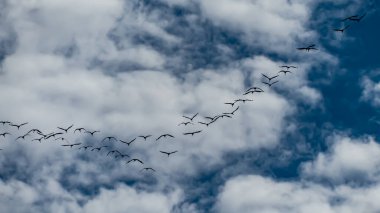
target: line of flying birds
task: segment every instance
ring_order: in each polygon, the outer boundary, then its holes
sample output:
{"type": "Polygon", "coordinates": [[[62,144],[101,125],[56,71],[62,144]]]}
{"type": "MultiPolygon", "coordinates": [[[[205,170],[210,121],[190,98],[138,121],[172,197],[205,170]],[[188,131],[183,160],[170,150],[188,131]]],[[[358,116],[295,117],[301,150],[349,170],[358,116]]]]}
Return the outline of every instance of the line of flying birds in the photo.
{"type": "MultiPolygon", "coordinates": [[[[154,136],[150,134],[144,135],[139,135],[130,140],[122,140],[112,136],[106,136],[101,141],[102,145],[85,145],[81,143],[71,143],[64,137],[72,130],[73,134],[82,133],[92,137],[102,132],[98,130],[90,130],[82,127],[74,128],[73,124],[67,127],[57,127],[58,131],[47,133],[35,128],[31,129],[24,134],[20,135],[15,138],[16,141],[24,140],[28,137],[36,136],[30,141],[36,141],[40,142],[52,139],[55,141],[63,141],[67,143],[60,145],[63,147],[79,147],[78,150],[86,150],[99,152],[104,149],[105,149],[107,153],[106,156],[112,156],[116,159],[121,159],[128,158],[127,163],[138,163],[144,165],[144,162],[138,158],[133,158],[128,154],[123,153],[121,150],[115,149],[106,149],[111,147],[108,145],[104,145],[105,142],[119,142],[126,145],[128,147],[139,138],[145,141],[154,136]]],[[[226,112],[213,116],[204,116],[204,120],[194,120],[199,117],[200,117],[198,112],[190,116],[181,116],[186,120],[178,124],[178,126],[185,126],[198,124],[207,127],[221,119],[228,118],[232,118],[240,108],[239,105],[230,112],[226,112]]],[[[270,88],[279,82],[278,78],[281,73],[285,76],[298,67],[291,65],[280,65],[281,70],[276,75],[272,76],[262,73],[262,83],[270,88]]],[[[28,122],[19,124],[9,121],[0,121],[0,125],[13,127],[19,131],[23,127],[29,124],[28,122]]],[[[261,87],[253,86],[246,90],[242,95],[246,96],[265,92],[261,87]]],[[[244,99],[241,98],[228,102],[223,103],[232,107],[239,103],[253,102],[253,99],[244,99]]],[[[356,15],[342,19],[343,22],[349,21],[354,22],[360,22],[365,17],[366,13],[360,16],[356,15]]],[[[157,141],[167,138],[175,138],[175,136],[169,133],[165,133],[157,136],[154,140],[157,141]]],[[[305,51],[317,50],[315,43],[304,47],[297,48],[298,50],[305,51]]],[[[183,133],[184,136],[194,136],[203,132],[202,128],[197,130],[183,133]]],[[[168,151],[164,151],[160,150],[159,152],[168,157],[178,152],[178,150],[168,151]]],[[[6,138],[13,134],[9,132],[0,132],[0,137],[6,138]]],[[[351,26],[347,25],[340,29],[334,29],[334,31],[342,33],[351,26]]],[[[139,171],[150,171],[155,172],[156,170],[151,167],[144,167],[139,171]]]]}

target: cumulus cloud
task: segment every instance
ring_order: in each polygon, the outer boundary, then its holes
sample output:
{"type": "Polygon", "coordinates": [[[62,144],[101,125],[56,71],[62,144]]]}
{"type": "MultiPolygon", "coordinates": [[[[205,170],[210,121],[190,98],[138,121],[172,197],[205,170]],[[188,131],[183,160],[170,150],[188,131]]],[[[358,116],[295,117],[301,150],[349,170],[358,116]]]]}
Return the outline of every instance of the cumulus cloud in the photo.
{"type": "Polygon", "coordinates": [[[377,201],[380,192],[380,188],[379,184],[368,187],[357,187],[341,186],[334,188],[327,187],[309,182],[276,181],[272,179],[259,176],[252,175],[248,176],[239,176],[228,181],[226,183],[218,197],[218,201],[215,208],[219,212],[266,212],[270,213],[291,212],[332,212],[379,212],[380,206],[377,201]]]}

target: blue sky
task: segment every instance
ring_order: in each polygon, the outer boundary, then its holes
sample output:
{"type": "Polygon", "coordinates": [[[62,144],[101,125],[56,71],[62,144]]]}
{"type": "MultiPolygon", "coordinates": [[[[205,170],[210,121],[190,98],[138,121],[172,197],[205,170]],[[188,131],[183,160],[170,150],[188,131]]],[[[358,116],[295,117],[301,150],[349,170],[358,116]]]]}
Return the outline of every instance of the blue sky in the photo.
{"type": "Polygon", "coordinates": [[[9,132],[13,134],[0,139],[0,204],[5,212],[183,212],[379,212],[378,197],[380,193],[380,149],[378,128],[380,124],[380,89],[378,42],[380,30],[376,28],[380,19],[377,1],[319,1],[187,0],[132,1],[114,0],[76,0],[34,1],[19,0],[0,2],[0,97],[0,120],[9,120],[17,124],[29,122],[19,130],[9,125],[0,125],[0,133],[9,132]],[[24,141],[15,139],[33,128],[40,128],[45,134],[71,125],[75,125],[62,142],[44,140],[40,143],[31,140],[38,136],[33,134],[24,141]],[[231,118],[223,118],[206,128],[197,122],[206,120],[203,116],[212,116],[235,109],[222,103],[239,98],[252,98],[254,102],[240,103],[238,112],[231,118]],[[276,75],[282,64],[297,65],[292,74],[278,76],[279,82],[270,88],[264,86],[261,74],[276,75]],[[332,29],[345,26],[340,20],[346,16],[367,13],[360,23],[346,21],[351,25],[344,34],[336,33],[332,29]],[[116,150],[144,161],[144,165],[133,163],[126,164],[128,159],[115,159],[107,152],[116,150]],[[241,95],[249,86],[258,86],[264,89],[264,93],[247,96],[241,95]],[[126,141],[138,138],[129,146],[118,141],[101,142],[108,135],[126,141]],[[77,127],[101,131],[93,136],[72,131],[77,127]],[[102,151],[78,150],[81,145],[97,147],[105,144],[109,146],[102,151]],[[319,51],[300,52],[296,48],[315,43],[319,51]],[[185,118],[197,114],[194,125],[178,126],[185,118]],[[167,133],[175,135],[174,139],[154,140],[160,135],[167,133]],[[186,137],[183,133],[202,129],[201,134],[186,137]],[[136,136],[149,134],[154,135],[145,142],[136,136]],[[153,167],[157,172],[140,172],[145,167],[153,167]],[[159,151],[179,151],[169,157],[159,151]],[[82,143],[77,147],[69,148],[60,145],[82,143]]]}

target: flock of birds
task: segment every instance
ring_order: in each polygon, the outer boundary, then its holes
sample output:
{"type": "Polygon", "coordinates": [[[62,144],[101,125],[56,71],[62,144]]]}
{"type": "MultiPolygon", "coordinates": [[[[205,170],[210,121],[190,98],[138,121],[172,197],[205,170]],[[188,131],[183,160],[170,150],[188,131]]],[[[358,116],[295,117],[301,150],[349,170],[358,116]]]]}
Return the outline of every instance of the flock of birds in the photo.
{"type": "MultiPolygon", "coordinates": [[[[33,128],[20,135],[16,135],[18,133],[23,129],[28,126],[28,122],[19,124],[9,121],[0,121],[3,130],[0,134],[0,140],[15,135],[17,136],[14,137],[15,141],[27,140],[27,138],[31,138],[31,141],[35,141],[41,143],[44,141],[55,141],[66,142],[60,146],[72,148],[78,147],[78,150],[87,150],[93,152],[99,152],[106,149],[106,156],[112,156],[116,159],[122,159],[127,158],[126,163],[137,163],[143,165],[140,171],[148,171],[157,172],[154,168],[145,165],[143,160],[130,156],[130,154],[126,154],[120,149],[112,149],[112,147],[108,145],[104,145],[104,142],[118,142],[124,144],[129,147],[139,139],[145,141],[152,138],[156,141],[159,141],[165,138],[175,138],[175,136],[168,133],[157,135],[155,139],[152,134],[143,135],[139,135],[130,140],[125,140],[119,139],[114,136],[106,136],[101,141],[101,145],[88,144],[82,143],[70,143],[66,136],[72,131],[73,134],[84,134],[89,137],[95,137],[95,135],[101,134],[101,130],[90,130],[83,127],[74,128],[73,124],[67,127],[57,127],[56,131],[47,133],[37,128],[33,128]],[[5,126],[9,126],[8,129],[17,130],[17,133],[13,131],[6,131],[5,126]]],[[[229,102],[223,103],[232,107],[239,105],[230,112],[226,112],[213,116],[204,116],[204,119],[200,120],[195,120],[200,117],[199,113],[196,113],[191,116],[181,116],[185,120],[177,125],[180,126],[189,126],[201,125],[208,127],[218,121],[225,118],[232,118],[240,108],[240,103],[253,102],[253,99],[244,98],[240,98],[229,102]]],[[[262,73],[262,83],[269,88],[279,82],[279,78],[282,73],[285,76],[298,68],[293,65],[280,65],[281,70],[275,75],[271,76],[262,73]]],[[[257,93],[263,93],[264,91],[261,87],[253,86],[246,90],[242,95],[248,97],[257,93]]],[[[360,16],[358,15],[350,16],[342,20],[344,22],[348,21],[355,22],[359,22],[364,18],[366,14],[360,16]]],[[[298,50],[305,51],[318,50],[315,44],[312,44],[305,47],[299,47],[298,50]]],[[[182,134],[185,136],[194,136],[203,132],[203,130],[199,128],[198,130],[185,132],[182,134]]],[[[160,150],[159,152],[168,157],[169,157],[179,152],[175,150],[170,151],[166,150],[160,150]]],[[[342,33],[350,27],[350,25],[346,25],[342,28],[338,29],[334,29],[334,31],[342,33]]],[[[85,140],[89,142],[94,140],[85,140]]]]}

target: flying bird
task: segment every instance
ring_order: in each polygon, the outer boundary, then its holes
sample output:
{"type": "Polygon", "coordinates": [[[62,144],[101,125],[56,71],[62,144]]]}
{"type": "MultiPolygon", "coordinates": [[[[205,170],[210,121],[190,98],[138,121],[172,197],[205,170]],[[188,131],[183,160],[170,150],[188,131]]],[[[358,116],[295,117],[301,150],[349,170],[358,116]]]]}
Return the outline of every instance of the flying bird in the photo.
{"type": "Polygon", "coordinates": [[[202,132],[202,130],[198,130],[198,131],[191,132],[183,133],[183,135],[189,135],[193,136],[195,134],[202,132]]]}
{"type": "Polygon", "coordinates": [[[332,29],[336,32],[339,32],[344,33],[344,31],[350,27],[350,25],[349,25],[345,26],[345,27],[340,29],[336,28],[337,29],[332,29]]]}
{"type": "Polygon", "coordinates": [[[303,51],[301,50],[306,50],[308,52],[311,50],[317,50],[319,49],[315,48],[315,44],[313,44],[306,47],[301,47],[296,49],[303,51]]]}
{"type": "Polygon", "coordinates": [[[278,75],[277,75],[270,77],[266,76],[268,75],[263,74],[261,75],[269,80],[269,82],[273,79],[278,77],[278,75]]]}
{"type": "Polygon", "coordinates": [[[112,136],[107,136],[109,137],[105,137],[102,141],[102,142],[106,140],[111,141],[112,139],[117,141],[117,139],[116,138],[112,136]]]}
{"type": "Polygon", "coordinates": [[[0,136],[3,136],[5,138],[6,135],[12,135],[10,133],[6,132],[2,133],[1,132],[0,136]]]}
{"type": "Polygon", "coordinates": [[[228,102],[223,104],[231,105],[232,108],[236,102],[228,102]]]}
{"type": "Polygon", "coordinates": [[[248,101],[254,101],[251,99],[238,99],[234,101],[237,102],[243,102],[244,103],[248,101]]]}
{"type": "Polygon", "coordinates": [[[17,137],[16,140],[21,139],[25,140],[25,137],[30,135],[29,134],[28,132],[27,134],[17,137]]]}
{"type": "Polygon", "coordinates": [[[287,70],[282,70],[277,73],[284,73],[285,76],[287,73],[293,73],[291,71],[287,70]]]}
{"type": "Polygon", "coordinates": [[[190,120],[193,121],[193,120],[198,114],[197,112],[195,115],[191,117],[183,116],[181,116],[190,120]]]}
{"type": "Polygon", "coordinates": [[[150,167],[147,167],[142,169],[141,168],[140,172],[143,171],[150,171],[148,170],[155,172],[157,171],[155,170],[154,169],[150,167]]]}
{"type": "Polygon", "coordinates": [[[79,150],[82,149],[86,150],[91,147],[94,147],[92,146],[83,146],[79,148],[79,150]]]}
{"type": "Polygon", "coordinates": [[[85,133],[91,134],[91,136],[94,136],[94,134],[99,132],[101,131],[91,131],[85,130],[85,133]]]}
{"type": "Polygon", "coordinates": [[[246,92],[250,91],[259,92],[264,92],[261,88],[257,87],[251,87],[247,89],[246,92]]]}
{"type": "Polygon", "coordinates": [[[278,67],[282,68],[286,68],[288,70],[291,68],[298,68],[296,66],[288,65],[283,65],[278,67]]]}
{"type": "Polygon", "coordinates": [[[121,154],[118,150],[111,150],[113,151],[109,151],[107,154],[107,156],[110,154],[116,153],[121,154]]]}
{"type": "Polygon", "coordinates": [[[18,131],[19,129],[19,128],[29,123],[27,121],[26,123],[18,124],[20,125],[14,124],[13,123],[8,125],[12,126],[17,127],[18,131]]]}
{"type": "Polygon", "coordinates": [[[215,122],[215,120],[211,120],[209,123],[201,122],[197,122],[200,124],[206,125],[207,127],[211,124],[215,122]]]}
{"type": "Polygon", "coordinates": [[[77,128],[74,130],[74,134],[77,130],[78,131],[81,133],[82,131],[86,131],[86,129],[84,128],[77,128]]]}
{"type": "Polygon", "coordinates": [[[31,140],[34,141],[39,141],[41,144],[42,139],[44,139],[44,137],[40,137],[42,138],[38,138],[31,140]]]}
{"type": "Polygon", "coordinates": [[[166,154],[169,158],[170,155],[175,153],[179,151],[174,151],[170,152],[160,151],[161,153],[166,154]]]}
{"type": "Polygon", "coordinates": [[[71,149],[74,145],[75,146],[82,144],[80,143],[76,143],[74,144],[70,144],[60,145],[66,147],[70,146],[71,149]]]}
{"type": "Polygon", "coordinates": [[[280,81],[276,81],[271,83],[269,82],[261,82],[264,84],[268,85],[268,87],[270,87],[276,83],[277,83],[280,81]]]}
{"type": "Polygon", "coordinates": [[[144,164],[142,161],[136,158],[132,159],[127,162],[127,164],[131,162],[138,162],[142,164],[144,164]]]}
{"type": "Polygon", "coordinates": [[[11,124],[11,122],[9,121],[0,121],[1,124],[3,125],[7,124],[11,124]]]}
{"type": "Polygon", "coordinates": [[[145,138],[144,139],[146,142],[146,139],[152,136],[153,135],[149,135],[143,136],[144,135],[140,136],[137,137],[145,138]]]}
{"type": "Polygon", "coordinates": [[[190,122],[183,122],[179,124],[178,125],[178,126],[183,125],[185,125],[186,126],[190,124],[195,125],[193,123],[189,121],[190,122]]]}
{"type": "Polygon", "coordinates": [[[229,113],[224,113],[222,114],[228,115],[229,114],[234,115],[234,113],[239,109],[239,105],[236,109],[229,113]]]}
{"type": "Polygon", "coordinates": [[[120,155],[115,155],[115,158],[122,157],[120,158],[128,157],[129,159],[130,156],[126,154],[118,154],[120,155]]]}
{"type": "Polygon", "coordinates": [[[90,150],[92,151],[97,150],[98,152],[103,148],[109,147],[107,146],[100,146],[102,147],[97,147],[90,150]]]}
{"type": "Polygon", "coordinates": [[[69,129],[70,129],[75,125],[72,125],[66,128],[58,127],[57,128],[66,132],[64,133],[67,133],[69,129]]]}
{"type": "Polygon", "coordinates": [[[350,16],[343,19],[342,21],[346,21],[347,20],[359,22],[365,17],[367,13],[365,13],[361,16],[357,15],[350,16]]]}
{"type": "Polygon", "coordinates": [[[165,137],[163,138],[169,137],[174,138],[174,136],[170,134],[162,134],[164,135],[160,135],[156,140],[157,142],[160,138],[165,137]]]}
{"type": "Polygon", "coordinates": [[[128,142],[121,140],[119,140],[119,141],[128,145],[128,146],[136,140],[136,138],[132,139],[132,140],[128,142]]]}

